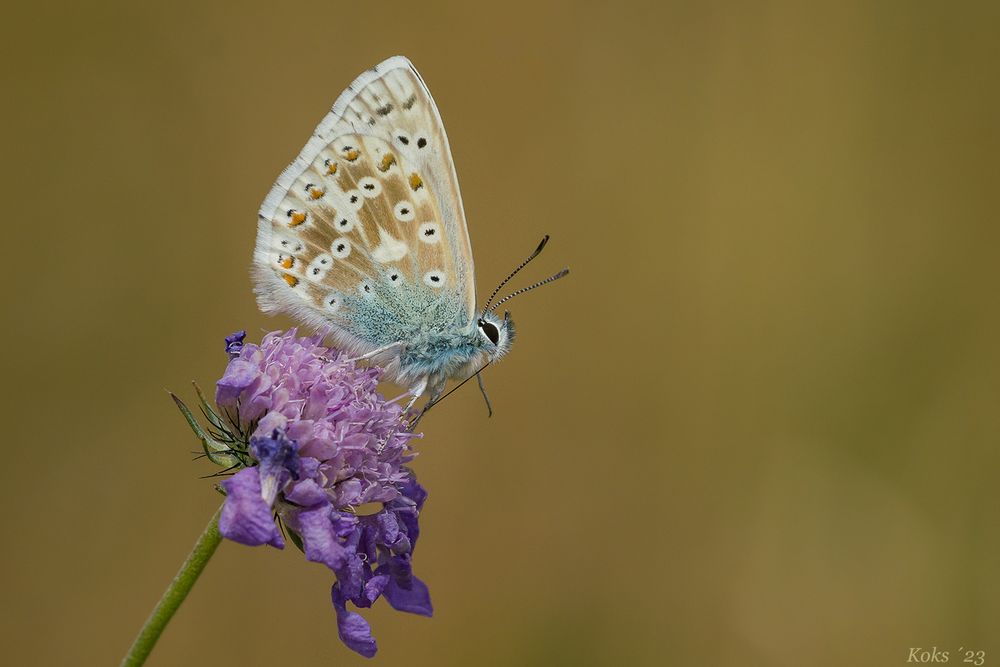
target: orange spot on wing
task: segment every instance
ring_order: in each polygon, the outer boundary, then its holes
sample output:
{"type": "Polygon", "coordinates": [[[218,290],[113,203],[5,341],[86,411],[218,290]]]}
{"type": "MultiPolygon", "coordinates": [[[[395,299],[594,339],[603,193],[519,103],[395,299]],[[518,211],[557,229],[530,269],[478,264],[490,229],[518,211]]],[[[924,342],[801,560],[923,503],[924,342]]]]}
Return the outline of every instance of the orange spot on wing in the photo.
{"type": "Polygon", "coordinates": [[[282,277],[285,281],[290,287],[295,287],[299,282],[298,278],[289,274],[282,274],[282,277]]]}
{"type": "Polygon", "coordinates": [[[338,168],[338,163],[327,160],[325,163],[327,167],[327,175],[332,175],[336,173],[338,168]]]}
{"type": "Polygon", "coordinates": [[[294,228],[304,223],[307,217],[307,214],[303,212],[296,212],[291,212],[289,226],[294,228]]]}
{"type": "Polygon", "coordinates": [[[313,186],[313,187],[308,188],[308,192],[310,196],[313,200],[317,200],[325,194],[324,190],[318,187],[313,186]]]}
{"type": "Polygon", "coordinates": [[[396,160],[393,154],[387,153],[382,159],[380,164],[378,168],[382,172],[386,172],[390,167],[396,163],[396,160]]]}
{"type": "Polygon", "coordinates": [[[423,187],[423,182],[417,173],[411,173],[409,179],[409,183],[412,190],[416,191],[423,187]]]}
{"type": "Polygon", "coordinates": [[[279,263],[283,268],[288,269],[292,268],[294,264],[294,257],[289,256],[281,259],[279,263]]]}
{"type": "Polygon", "coordinates": [[[360,156],[360,152],[356,149],[350,149],[346,151],[345,156],[346,159],[351,162],[355,161],[360,156]]]}

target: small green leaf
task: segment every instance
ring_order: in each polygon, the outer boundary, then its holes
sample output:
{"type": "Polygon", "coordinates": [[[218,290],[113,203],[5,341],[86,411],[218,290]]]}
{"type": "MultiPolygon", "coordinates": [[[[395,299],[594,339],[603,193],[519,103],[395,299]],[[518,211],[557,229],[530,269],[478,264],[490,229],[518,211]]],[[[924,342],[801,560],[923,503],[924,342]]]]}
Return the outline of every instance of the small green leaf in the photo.
{"type": "Polygon", "coordinates": [[[290,540],[300,551],[304,553],[304,544],[301,537],[297,533],[287,526],[288,523],[284,524],[290,540]]]}
{"type": "Polygon", "coordinates": [[[226,423],[222,419],[215,411],[207,401],[200,387],[196,382],[191,382],[194,388],[198,397],[201,407],[212,425],[218,429],[224,432],[228,430],[226,423]]]}
{"type": "Polygon", "coordinates": [[[205,454],[212,462],[222,466],[228,467],[238,464],[240,460],[229,453],[230,448],[226,445],[217,441],[208,435],[194,417],[190,410],[182,400],[174,394],[170,393],[175,403],[187,422],[189,426],[202,443],[205,454]]]}

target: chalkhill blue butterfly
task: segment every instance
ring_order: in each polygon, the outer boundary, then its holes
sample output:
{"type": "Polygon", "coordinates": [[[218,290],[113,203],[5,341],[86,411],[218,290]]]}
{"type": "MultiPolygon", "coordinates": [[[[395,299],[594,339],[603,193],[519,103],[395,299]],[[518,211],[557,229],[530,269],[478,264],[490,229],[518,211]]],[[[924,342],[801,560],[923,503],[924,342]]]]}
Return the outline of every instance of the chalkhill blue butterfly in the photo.
{"type": "Polygon", "coordinates": [[[387,378],[409,388],[410,405],[425,392],[429,395],[424,411],[441,398],[448,379],[481,379],[479,372],[508,352],[516,332],[508,312],[498,316],[497,308],[516,295],[563,277],[568,269],[493,302],[500,289],[543,249],[548,238],[493,291],[482,310],[477,307],[471,246],[456,173],[441,116],[424,82],[408,59],[396,55],[362,74],[341,94],[294,161],[284,170],[260,207],[253,271],[258,302],[264,312],[283,312],[314,328],[328,331],[336,345],[386,368],[387,378]]]}

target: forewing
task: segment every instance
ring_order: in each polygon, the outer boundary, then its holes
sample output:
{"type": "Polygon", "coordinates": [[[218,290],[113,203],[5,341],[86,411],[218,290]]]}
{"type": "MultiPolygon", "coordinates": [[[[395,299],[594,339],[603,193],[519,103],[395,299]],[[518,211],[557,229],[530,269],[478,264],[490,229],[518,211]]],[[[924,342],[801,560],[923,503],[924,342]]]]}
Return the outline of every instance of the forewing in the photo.
{"type": "Polygon", "coordinates": [[[312,325],[330,327],[340,343],[362,352],[410,338],[425,329],[455,330],[469,326],[475,314],[474,269],[459,188],[444,129],[430,93],[408,60],[397,56],[362,74],[340,97],[294,162],[284,171],[260,208],[254,264],[257,296],[263,310],[287,312],[312,325]]]}

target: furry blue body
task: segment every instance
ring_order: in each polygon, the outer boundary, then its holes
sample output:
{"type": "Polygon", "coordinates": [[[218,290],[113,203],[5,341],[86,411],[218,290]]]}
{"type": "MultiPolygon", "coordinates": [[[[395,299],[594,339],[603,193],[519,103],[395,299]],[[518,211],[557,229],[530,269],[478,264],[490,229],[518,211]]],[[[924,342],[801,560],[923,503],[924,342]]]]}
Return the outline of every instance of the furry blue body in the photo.
{"type": "Polygon", "coordinates": [[[483,345],[483,338],[475,328],[465,332],[431,332],[419,334],[407,341],[398,361],[400,378],[410,381],[429,376],[433,385],[433,378],[440,376],[444,379],[468,374],[463,371],[473,362],[480,361],[486,354],[483,345]]]}
{"type": "Polygon", "coordinates": [[[414,386],[424,382],[432,397],[440,393],[449,378],[467,377],[489,360],[494,360],[506,353],[512,340],[513,326],[509,319],[500,320],[491,312],[486,317],[502,334],[495,344],[477,326],[474,314],[466,312],[466,306],[453,295],[430,293],[418,286],[404,285],[390,287],[372,283],[364,296],[351,296],[344,299],[344,307],[350,309],[353,323],[361,337],[386,350],[374,357],[401,385],[414,386]]]}

